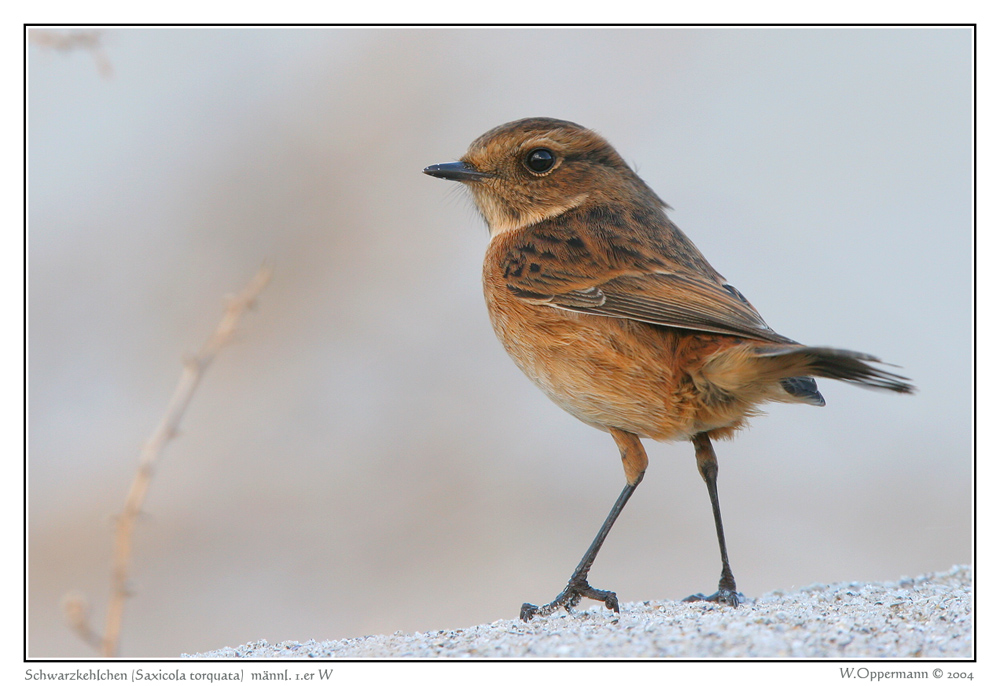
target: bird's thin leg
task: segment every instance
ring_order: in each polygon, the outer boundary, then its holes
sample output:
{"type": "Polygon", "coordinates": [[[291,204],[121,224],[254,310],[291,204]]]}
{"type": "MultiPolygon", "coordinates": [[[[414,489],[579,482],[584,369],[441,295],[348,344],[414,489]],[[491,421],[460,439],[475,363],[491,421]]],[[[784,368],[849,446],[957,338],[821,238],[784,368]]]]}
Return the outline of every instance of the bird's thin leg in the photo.
{"type": "Polygon", "coordinates": [[[722,570],[718,591],[712,595],[696,594],[685,598],[686,602],[701,601],[711,601],[736,607],[746,600],[744,596],[736,590],[736,582],[730,566],[725,539],[717,488],[718,463],[711,441],[706,433],[698,433],[692,440],[695,446],[698,468],[707,485],[713,511],[722,562],[722,570]]]}
{"type": "Polygon", "coordinates": [[[587,577],[599,551],[616,520],[641,481],[648,461],[644,449],[636,435],[614,429],[610,431],[620,449],[627,479],[627,483],[618,498],[593,541],[573,573],[565,589],[551,602],[541,607],[528,603],[523,604],[520,611],[520,618],[525,622],[537,615],[546,616],[561,607],[572,610],[583,597],[603,602],[608,609],[619,612],[619,604],[615,592],[597,589],[591,586],[587,577]]]}

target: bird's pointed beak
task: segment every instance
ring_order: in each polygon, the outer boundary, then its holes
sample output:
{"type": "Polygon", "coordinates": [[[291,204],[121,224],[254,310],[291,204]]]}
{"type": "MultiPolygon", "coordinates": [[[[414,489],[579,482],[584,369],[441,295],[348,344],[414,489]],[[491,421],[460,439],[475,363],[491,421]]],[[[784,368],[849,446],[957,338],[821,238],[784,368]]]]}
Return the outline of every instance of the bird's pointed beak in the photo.
{"type": "Polygon", "coordinates": [[[426,167],[422,172],[437,178],[459,181],[480,181],[484,179],[490,178],[494,175],[484,172],[482,172],[463,162],[454,162],[450,163],[437,164],[426,167]]]}

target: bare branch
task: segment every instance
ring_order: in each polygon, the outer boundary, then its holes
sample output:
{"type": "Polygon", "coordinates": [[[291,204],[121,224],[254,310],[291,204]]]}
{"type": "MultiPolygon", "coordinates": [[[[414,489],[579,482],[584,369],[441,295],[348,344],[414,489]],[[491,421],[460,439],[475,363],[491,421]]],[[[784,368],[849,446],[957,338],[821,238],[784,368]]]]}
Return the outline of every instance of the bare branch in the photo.
{"type": "Polygon", "coordinates": [[[113,77],[113,68],[105,52],[101,41],[102,32],[98,30],[85,30],[64,32],[42,29],[34,29],[29,32],[29,41],[34,44],[44,49],[56,50],[62,52],[69,52],[82,49],[88,51],[94,59],[101,76],[107,78],[113,77]]]}
{"type": "Polygon", "coordinates": [[[189,356],[184,360],[182,373],[162,419],[142,449],[137,473],[129,489],[122,512],[116,519],[112,571],[111,594],[103,637],[98,637],[88,625],[86,603],[80,596],[71,596],[63,605],[70,626],[89,643],[98,646],[105,657],[116,656],[119,644],[124,606],[127,597],[132,535],[150,484],[156,463],[165,445],[177,435],[181,419],[205,371],[222,347],[232,339],[242,315],[253,306],[258,295],[271,279],[273,268],[265,263],[240,294],[227,299],[226,311],[214,332],[196,355],[189,356]]]}
{"type": "Polygon", "coordinates": [[[71,628],[89,645],[96,650],[102,650],[102,637],[91,628],[89,620],[90,609],[87,598],[78,592],[74,591],[66,594],[62,601],[63,612],[71,628]]]}

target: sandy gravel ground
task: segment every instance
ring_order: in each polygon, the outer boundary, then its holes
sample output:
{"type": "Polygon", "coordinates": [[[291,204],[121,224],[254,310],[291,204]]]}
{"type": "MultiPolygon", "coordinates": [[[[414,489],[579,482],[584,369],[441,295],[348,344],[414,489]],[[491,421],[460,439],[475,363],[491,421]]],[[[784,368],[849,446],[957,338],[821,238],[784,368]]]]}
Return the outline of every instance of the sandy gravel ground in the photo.
{"type": "Polygon", "coordinates": [[[210,658],[442,658],[725,657],[803,657],[932,658],[972,656],[971,575],[969,566],[954,566],[950,571],[885,583],[816,584],[790,593],[772,592],[734,610],[707,603],[652,601],[625,604],[619,616],[599,606],[571,614],[563,613],[525,623],[509,619],[469,628],[327,641],[287,641],[275,644],[261,641],[187,657],[210,658]]]}

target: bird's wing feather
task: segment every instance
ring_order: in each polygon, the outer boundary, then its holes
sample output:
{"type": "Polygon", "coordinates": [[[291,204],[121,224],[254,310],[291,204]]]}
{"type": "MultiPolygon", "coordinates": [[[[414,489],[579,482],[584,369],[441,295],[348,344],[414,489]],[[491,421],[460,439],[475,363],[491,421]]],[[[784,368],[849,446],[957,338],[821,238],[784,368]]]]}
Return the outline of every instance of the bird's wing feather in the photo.
{"type": "MultiPolygon", "coordinates": [[[[629,239],[628,234],[607,231],[600,242],[592,240],[590,232],[580,231],[577,222],[543,222],[527,231],[509,246],[503,258],[502,273],[508,291],[529,302],[583,313],[642,321],[650,324],[732,335],[773,342],[792,342],[769,328],[754,307],[734,288],[728,284],[707,264],[677,261],[663,243],[629,239]]],[[[678,231],[679,239],[671,234],[667,238],[688,242],[678,231]]]]}
{"type": "Polygon", "coordinates": [[[771,341],[789,341],[770,329],[754,308],[742,299],[734,289],[691,276],[673,273],[656,272],[618,277],[587,289],[587,298],[581,298],[581,291],[576,290],[550,296],[549,305],[576,311],[624,318],[666,326],[741,336],[771,341]]]}

